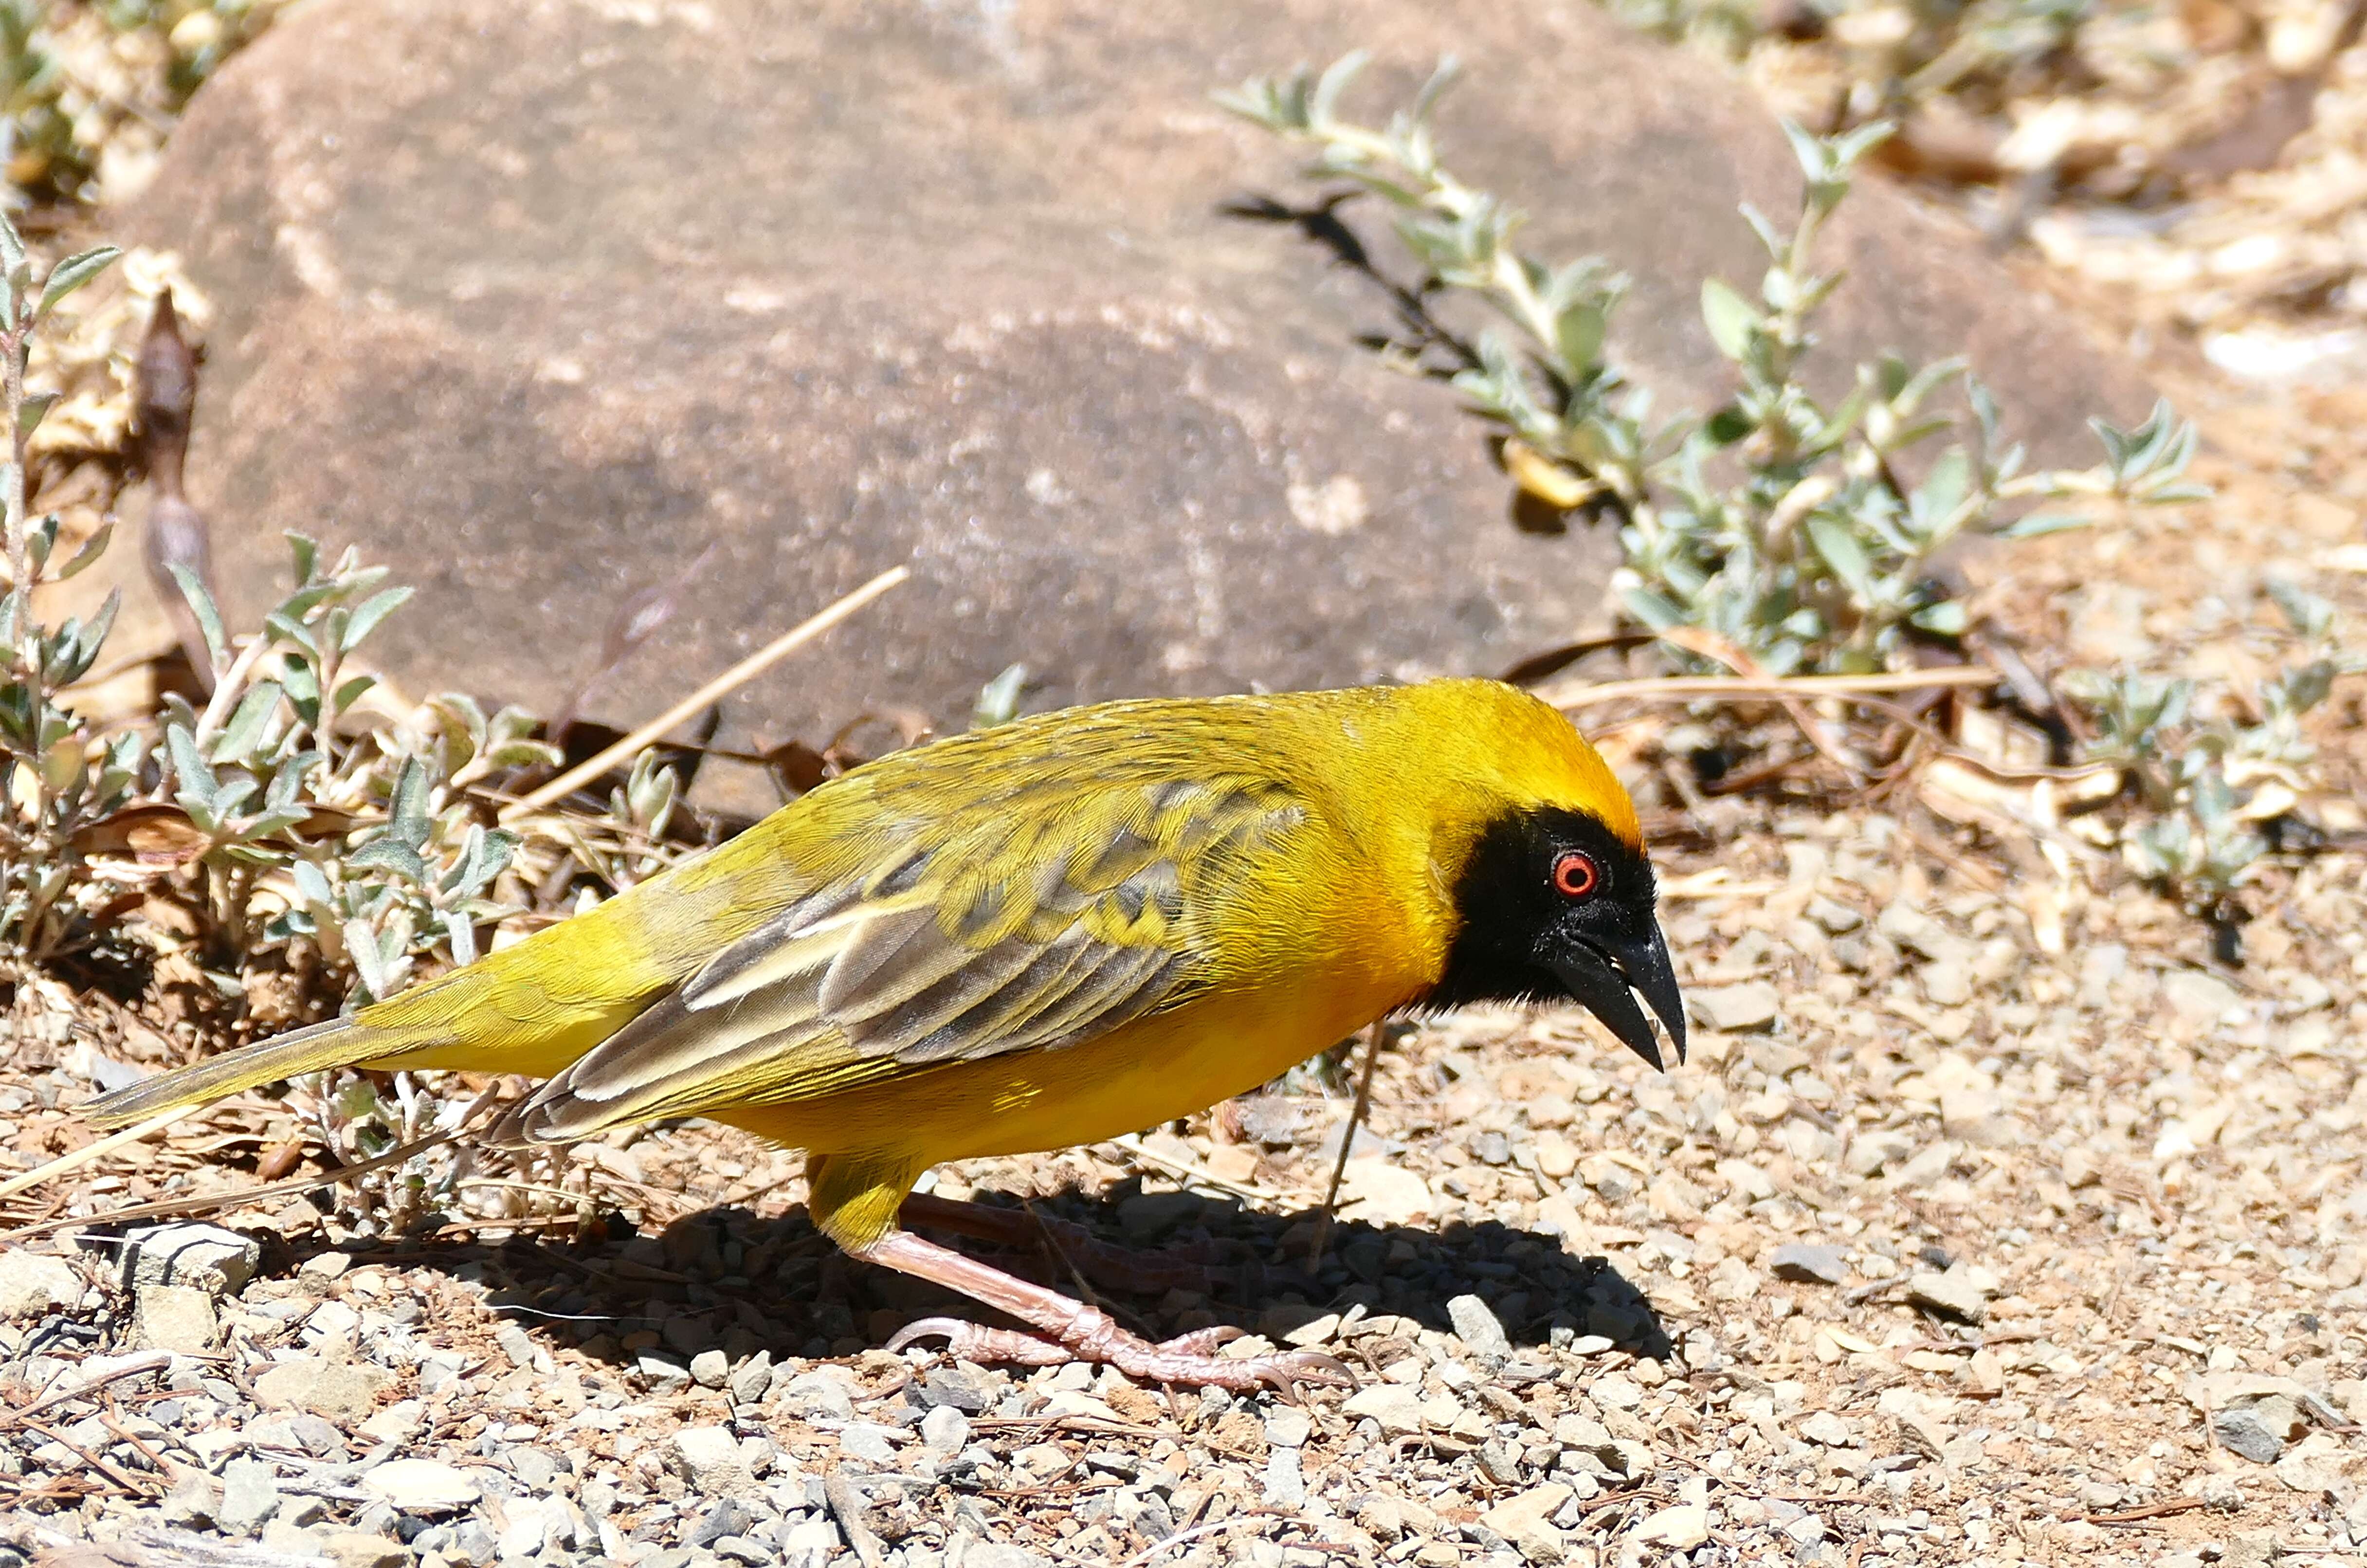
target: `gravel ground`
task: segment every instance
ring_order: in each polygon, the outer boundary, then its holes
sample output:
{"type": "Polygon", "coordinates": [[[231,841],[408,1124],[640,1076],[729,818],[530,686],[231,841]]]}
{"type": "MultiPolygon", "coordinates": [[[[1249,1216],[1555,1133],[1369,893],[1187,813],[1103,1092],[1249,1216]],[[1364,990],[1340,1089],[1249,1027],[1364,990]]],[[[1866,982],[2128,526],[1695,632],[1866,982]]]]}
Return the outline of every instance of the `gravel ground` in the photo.
{"type": "MultiPolygon", "coordinates": [[[[682,1125],[595,1148],[581,1163],[636,1202],[579,1236],[439,1234],[347,1243],[305,1201],[135,1243],[0,1254],[0,1481],[25,1547],[86,1536],[133,1563],[229,1539],[345,1563],[967,1563],[1673,1562],[2367,1562],[2361,1220],[2367,1216],[2361,864],[2335,856],[2306,865],[2251,932],[2242,971],[2198,966],[2199,932],[2177,911],[2129,892],[2077,909],[2063,955],[2045,954],[1999,876],[1885,817],[1777,815],[1713,807],[1715,853],[1674,853],[1670,926],[1701,1026],[1690,1065],[1655,1076],[1576,1018],[1470,1013],[1401,1034],[1387,1055],[1324,1260],[1310,1267],[1311,1220],[1346,1107],[1309,1076],[1125,1146],[947,1168],[937,1191],[1020,1200],[1124,1244],[1219,1257],[1225,1283],[1104,1297],[1160,1333],[1232,1320],[1355,1364],[1364,1386],[1289,1403],[1140,1388],[1081,1367],[1018,1375],[868,1347],[945,1297],[836,1256],[794,1210],[796,1161],[725,1129],[682,1125]]],[[[195,1165],[270,1141],[269,1113],[232,1110],[202,1132],[84,1184],[73,1200],[96,1211],[190,1184],[195,1165]]],[[[69,1046],[57,1068],[0,1087],[0,1130],[33,1160],[84,1092],[69,1046]]]]}

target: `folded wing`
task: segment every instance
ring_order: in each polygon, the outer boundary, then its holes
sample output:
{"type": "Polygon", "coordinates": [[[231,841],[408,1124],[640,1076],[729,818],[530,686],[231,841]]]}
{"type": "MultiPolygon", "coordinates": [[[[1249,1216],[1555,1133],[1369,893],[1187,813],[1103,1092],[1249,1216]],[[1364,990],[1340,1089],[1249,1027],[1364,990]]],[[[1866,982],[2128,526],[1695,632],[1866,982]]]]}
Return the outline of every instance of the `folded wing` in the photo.
{"type": "Polygon", "coordinates": [[[1303,806],[1267,780],[1123,785],[1103,780],[873,828],[865,862],[799,897],[515,1108],[499,1131],[512,1140],[569,1141],[620,1124],[718,1107],[787,1104],[953,1062],[1070,1047],[1194,995],[1208,980],[1207,904],[1245,858],[1264,855],[1305,820],[1303,806]]]}

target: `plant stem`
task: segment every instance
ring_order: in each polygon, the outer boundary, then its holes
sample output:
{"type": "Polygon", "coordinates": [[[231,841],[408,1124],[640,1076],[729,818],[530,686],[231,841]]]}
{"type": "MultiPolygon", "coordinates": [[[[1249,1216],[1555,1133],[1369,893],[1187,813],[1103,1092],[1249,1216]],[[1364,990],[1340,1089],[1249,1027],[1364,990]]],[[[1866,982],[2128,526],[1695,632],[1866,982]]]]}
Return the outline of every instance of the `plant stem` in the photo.
{"type": "MultiPolygon", "coordinates": [[[[6,355],[5,374],[0,374],[0,415],[7,419],[11,434],[13,464],[6,477],[5,505],[6,545],[10,567],[10,592],[18,600],[15,633],[20,649],[29,623],[30,574],[25,466],[28,440],[21,427],[21,411],[24,400],[27,343],[30,324],[28,313],[21,313],[0,336],[0,351],[6,355]]],[[[19,312],[27,309],[18,301],[19,312]]]]}
{"type": "Polygon", "coordinates": [[[17,765],[30,769],[33,784],[29,830],[16,871],[26,900],[21,940],[35,958],[48,950],[49,899],[43,892],[54,847],[51,793],[43,762],[49,713],[40,636],[34,619],[27,471],[29,437],[22,417],[28,345],[35,308],[19,290],[11,299],[12,320],[0,335],[0,355],[5,355],[5,369],[0,371],[0,419],[6,420],[11,437],[11,457],[0,506],[5,506],[5,531],[10,574],[10,656],[26,690],[27,735],[17,765]]]}

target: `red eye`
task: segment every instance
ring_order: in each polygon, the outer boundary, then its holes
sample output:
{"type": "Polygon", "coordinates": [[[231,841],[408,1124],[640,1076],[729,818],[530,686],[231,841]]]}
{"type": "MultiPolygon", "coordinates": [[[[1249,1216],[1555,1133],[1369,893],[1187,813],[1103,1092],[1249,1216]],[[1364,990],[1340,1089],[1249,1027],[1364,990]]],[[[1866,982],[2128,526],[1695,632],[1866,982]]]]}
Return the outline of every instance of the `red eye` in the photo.
{"type": "Polygon", "coordinates": [[[1555,861],[1552,872],[1552,881],[1557,892],[1569,898],[1581,898],[1592,893],[1599,882],[1599,872],[1594,861],[1582,852],[1567,851],[1555,861]]]}

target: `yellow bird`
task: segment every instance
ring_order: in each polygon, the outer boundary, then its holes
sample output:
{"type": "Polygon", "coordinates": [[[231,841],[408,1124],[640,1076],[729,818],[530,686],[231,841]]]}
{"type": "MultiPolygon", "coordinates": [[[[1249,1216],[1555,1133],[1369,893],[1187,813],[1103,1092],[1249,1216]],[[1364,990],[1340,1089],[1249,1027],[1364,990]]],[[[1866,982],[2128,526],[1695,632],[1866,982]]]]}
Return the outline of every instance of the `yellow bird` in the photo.
{"type": "Polygon", "coordinates": [[[114,1091],[88,1108],[107,1126],[325,1068],[458,1069],[548,1079],[493,1130],[504,1142],[565,1142],[659,1117],[708,1116],[807,1152],[811,1218],[852,1256],[936,1282],[1027,1323],[1034,1336],[933,1319],[901,1336],[942,1332],[972,1358],[1103,1361],[1144,1381],[1237,1387],[1345,1373],[1325,1357],[1217,1358],[1222,1330],[1155,1345],[1122,1330],[1104,1313],[899,1228],[916,1177],[941,1161],[1068,1147],[1151,1127],[1248,1090],[1386,1014],[1482,1001],[1579,1002],[1655,1067],[1661,1056],[1637,992],[1683,1053],[1682,1012],[1634,807],[1600,757],[1557,710],[1494,681],[1448,680],[1402,687],[1108,703],[1036,717],[893,755],[824,784],[718,849],[514,946],[355,1013],[114,1091]]]}

